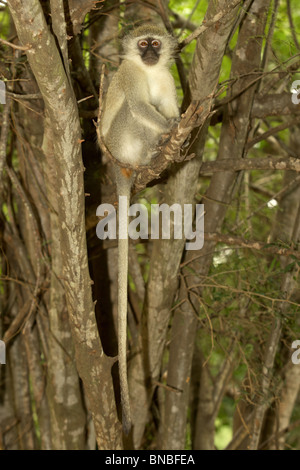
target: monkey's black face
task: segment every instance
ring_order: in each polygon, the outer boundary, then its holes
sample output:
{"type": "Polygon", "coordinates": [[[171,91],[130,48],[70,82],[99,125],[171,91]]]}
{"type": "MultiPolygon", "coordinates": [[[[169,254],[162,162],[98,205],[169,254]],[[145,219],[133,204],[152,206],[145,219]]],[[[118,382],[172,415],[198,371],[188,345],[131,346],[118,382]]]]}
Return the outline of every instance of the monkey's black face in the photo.
{"type": "Polygon", "coordinates": [[[161,45],[161,41],[157,39],[149,37],[148,37],[138,41],[138,48],[142,59],[145,64],[150,66],[158,63],[160,54],[161,45]]]}

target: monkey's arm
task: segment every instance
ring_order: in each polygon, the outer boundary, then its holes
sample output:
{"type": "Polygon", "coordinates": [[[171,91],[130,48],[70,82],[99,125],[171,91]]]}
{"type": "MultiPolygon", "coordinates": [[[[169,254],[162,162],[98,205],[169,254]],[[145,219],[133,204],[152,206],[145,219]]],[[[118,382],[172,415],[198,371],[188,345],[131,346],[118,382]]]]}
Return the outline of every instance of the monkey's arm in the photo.
{"type": "Polygon", "coordinates": [[[108,90],[106,98],[104,104],[103,112],[103,116],[100,124],[101,126],[101,131],[104,138],[107,134],[108,133],[113,121],[115,117],[119,112],[125,99],[125,96],[121,89],[118,85],[118,72],[113,78],[110,86],[108,90]]]}

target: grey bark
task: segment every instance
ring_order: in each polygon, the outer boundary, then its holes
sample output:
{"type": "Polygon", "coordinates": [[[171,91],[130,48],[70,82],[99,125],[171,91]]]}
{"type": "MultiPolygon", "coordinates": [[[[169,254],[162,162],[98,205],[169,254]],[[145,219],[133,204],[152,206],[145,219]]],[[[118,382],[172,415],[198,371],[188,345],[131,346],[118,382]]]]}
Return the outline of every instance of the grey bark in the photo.
{"type": "Polygon", "coordinates": [[[83,169],[80,144],[81,133],[76,100],[63,66],[56,43],[47,26],[40,4],[37,0],[31,0],[25,3],[19,0],[10,0],[8,4],[14,20],[20,42],[32,45],[27,52],[28,60],[42,94],[51,125],[57,176],[57,193],[59,197],[59,209],[61,248],[63,267],[63,279],[73,340],[75,348],[76,366],[85,388],[94,421],[98,444],[100,449],[120,448],[120,425],[117,419],[110,369],[111,362],[103,353],[96,325],[88,266],[85,234],[84,211],[83,169]]]}
{"type": "MultiPolygon", "coordinates": [[[[256,1],[252,5],[241,27],[235,52],[232,62],[231,77],[239,74],[246,76],[234,85],[230,91],[232,95],[245,88],[252,81],[250,73],[260,66],[261,38],[264,31],[269,2],[256,1]]],[[[229,105],[228,112],[223,121],[219,147],[218,160],[231,158],[237,160],[243,157],[248,135],[248,127],[256,86],[252,86],[239,97],[238,101],[229,105]]],[[[228,207],[236,190],[236,175],[228,171],[213,174],[210,185],[205,197],[205,231],[220,231],[228,207]]],[[[216,415],[218,407],[213,402],[213,398],[209,401],[211,412],[207,412],[206,399],[201,401],[207,394],[207,382],[210,378],[205,376],[205,369],[199,389],[199,401],[200,405],[196,413],[193,449],[214,449],[214,430],[212,423],[216,415]]],[[[215,246],[214,242],[208,241],[201,250],[201,263],[191,263],[190,269],[202,275],[207,274],[212,258],[215,246]]],[[[188,286],[195,284],[195,276],[187,274],[184,279],[188,286]]],[[[173,360],[177,367],[180,360],[179,350],[173,360]]],[[[192,307],[184,304],[185,309],[193,316],[192,307]]],[[[192,298],[191,301],[198,312],[197,300],[192,298]]],[[[196,323],[192,322],[189,327],[195,331],[196,323]]],[[[193,258],[189,252],[186,259],[193,258]]],[[[224,367],[228,367],[225,360],[224,367]]],[[[201,291],[197,294],[201,296],[201,291]]]]}
{"type": "MultiPolygon", "coordinates": [[[[187,302],[188,295],[185,283],[189,280],[182,282],[178,300],[185,300],[175,312],[172,328],[172,336],[168,372],[168,384],[176,389],[182,390],[182,394],[175,393],[171,390],[166,392],[166,402],[164,414],[165,420],[161,427],[162,431],[162,449],[184,449],[186,424],[192,361],[195,340],[198,323],[196,316],[198,301],[194,298],[187,302]]],[[[211,27],[198,39],[190,73],[190,88],[192,92],[192,98],[201,100],[213,92],[218,80],[222,59],[229,35],[238,10],[237,5],[218,22],[218,29],[211,27]]],[[[210,2],[204,21],[209,24],[210,20],[222,12],[227,11],[228,2],[210,2]]],[[[198,154],[197,165],[194,169],[198,173],[201,167],[201,159],[204,146],[204,139],[206,134],[203,130],[198,143],[197,156],[198,154]]],[[[196,255],[191,251],[187,253],[186,259],[196,255]]],[[[189,186],[191,181],[182,178],[182,185],[185,180],[189,186]]],[[[192,187],[195,195],[197,180],[192,187]]],[[[208,265],[204,263],[204,270],[208,269],[208,265]]],[[[204,249],[211,244],[206,242],[204,249]]],[[[203,269],[197,264],[197,268],[203,269]]],[[[191,265],[192,270],[196,267],[191,265]]],[[[203,248],[200,254],[203,255],[203,248]]],[[[205,227],[207,222],[205,217],[205,227]]]]}
{"type": "MultiPolygon", "coordinates": [[[[153,247],[144,315],[144,327],[142,331],[142,346],[144,350],[143,360],[140,354],[136,355],[132,361],[130,369],[130,386],[132,397],[134,420],[136,424],[134,430],[134,440],[136,447],[140,444],[143,434],[155,385],[159,377],[162,357],[166,339],[166,335],[171,313],[171,306],[178,284],[178,271],[184,245],[184,240],[159,240],[154,242],[153,247]]],[[[196,51],[190,80],[194,94],[192,99],[197,101],[207,97],[214,91],[217,84],[221,58],[224,51],[224,44],[226,40],[222,37],[225,33],[222,28],[219,36],[212,27],[215,43],[206,43],[205,47],[212,47],[212,52],[216,58],[212,67],[210,54],[203,54],[200,45],[196,51]],[[208,66],[210,71],[209,80],[207,74],[208,66]]],[[[164,202],[171,205],[175,202],[181,204],[194,202],[198,181],[198,175],[201,162],[200,158],[196,158],[177,167],[169,179],[165,192],[164,202]]],[[[207,129],[205,125],[198,143],[199,149],[197,154],[201,155],[207,129]]],[[[214,13],[225,7],[225,2],[211,2],[210,7],[214,13]]],[[[232,18],[231,13],[228,18],[232,18]]]]}

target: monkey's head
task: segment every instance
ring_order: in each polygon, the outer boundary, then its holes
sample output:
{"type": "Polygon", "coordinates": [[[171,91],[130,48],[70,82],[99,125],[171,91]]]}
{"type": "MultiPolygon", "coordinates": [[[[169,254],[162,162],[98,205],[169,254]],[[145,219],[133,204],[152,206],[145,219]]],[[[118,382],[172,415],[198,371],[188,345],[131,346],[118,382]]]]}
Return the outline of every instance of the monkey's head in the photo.
{"type": "Polygon", "coordinates": [[[124,58],[127,59],[134,60],[138,63],[148,66],[153,66],[159,63],[159,65],[166,65],[172,58],[174,56],[177,43],[176,39],[171,36],[162,28],[152,25],[144,25],[135,29],[124,37],[122,41],[124,52],[124,58]]]}

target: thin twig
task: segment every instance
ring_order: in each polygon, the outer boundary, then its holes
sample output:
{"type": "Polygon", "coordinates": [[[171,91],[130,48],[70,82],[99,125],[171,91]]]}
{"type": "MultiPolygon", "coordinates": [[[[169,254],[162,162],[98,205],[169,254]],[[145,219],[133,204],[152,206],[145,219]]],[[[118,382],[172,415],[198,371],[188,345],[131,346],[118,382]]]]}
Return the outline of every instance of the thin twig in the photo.
{"type": "Polygon", "coordinates": [[[33,236],[35,240],[36,260],[36,281],[34,289],[32,296],[33,296],[30,307],[28,315],[27,315],[25,324],[31,318],[31,314],[35,312],[38,302],[38,295],[41,287],[42,281],[42,258],[43,254],[42,247],[39,230],[35,215],[30,202],[13,168],[6,166],[6,170],[12,184],[14,184],[19,195],[24,205],[28,212],[28,214],[33,226],[33,236]]]}
{"type": "Polygon", "coordinates": [[[255,297],[270,301],[272,305],[279,304],[288,304],[299,308],[300,304],[292,301],[288,299],[277,298],[271,297],[267,295],[261,294],[257,292],[251,291],[235,288],[231,286],[225,285],[220,284],[216,282],[207,283],[201,282],[193,285],[188,288],[188,290],[193,292],[192,289],[203,288],[201,287],[212,288],[216,288],[229,291],[236,294],[242,294],[250,298],[255,297]]]}
{"type": "Polygon", "coordinates": [[[237,160],[226,158],[203,162],[200,169],[201,173],[210,173],[229,171],[237,171],[268,170],[292,170],[296,172],[300,172],[300,158],[269,156],[265,158],[250,158],[237,160]]]}
{"type": "Polygon", "coordinates": [[[30,50],[32,47],[32,45],[31,44],[27,44],[26,46],[17,45],[8,41],[4,40],[5,39],[0,38],[0,42],[17,50],[26,51],[30,50]]]}
{"type": "Polygon", "coordinates": [[[184,19],[184,22],[178,35],[179,38],[188,24],[191,22],[191,19],[198,7],[201,0],[197,0],[187,19],[184,19]]]}
{"type": "Polygon", "coordinates": [[[25,94],[21,94],[17,93],[7,92],[7,96],[20,100],[29,100],[42,99],[42,95],[41,93],[25,94]]]}
{"type": "Polygon", "coordinates": [[[232,4],[228,5],[226,9],[218,12],[210,21],[206,21],[204,20],[200,26],[189,36],[180,43],[179,46],[180,50],[181,50],[189,44],[195,39],[196,39],[202,34],[209,28],[218,22],[224,17],[228,14],[236,7],[241,3],[241,0],[237,0],[234,2],[230,2],[234,4],[232,4]]]}
{"type": "MultiPolygon", "coordinates": [[[[6,148],[8,136],[9,126],[9,119],[10,109],[11,99],[7,95],[6,99],[6,103],[3,115],[3,118],[1,131],[0,152],[0,183],[2,182],[3,170],[5,164],[6,158],[6,148]]],[[[1,187],[3,185],[1,184],[0,184],[1,187]]]]}
{"type": "Polygon", "coordinates": [[[173,387],[169,385],[164,384],[153,379],[152,384],[165,389],[169,391],[174,392],[178,394],[182,394],[183,392],[183,390],[181,390],[175,387],[173,387]]]}
{"type": "Polygon", "coordinates": [[[290,27],[292,35],[295,45],[296,46],[298,50],[300,50],[300,46],[298,41],[296,32],[295,27],[293,21],[291,9],[290,0],[287,0],[287,10],[290,27]]]}
{"type": "Polygon", "coordinates": [[[284,435],[296,428],[300,427],[300,420],[298,420],[290,424],[286,427],[278,431],[276,435],[272,435],[260,444],[258,450],[265,448],[266,445],[269,444],[275,440],[276,438],[284,435]]]}
{"type": "Polygon", "coordinates": [[[247,143],[246,147],[246,151],[249,151],[249,149],[259,142],[263,140],[265,140],[269,137],[296,124],[299,123],[299,118],[297,119],[294,118],[277,126],[273,127],[267,131],[255,137],[247,143]]]}
{"type": "Polygon", "coordinates": [[[81,103],[92,98],[96,98],[95,97],[94,95],[90,95],[90,96],[83,98],[77,101],[77,104],[81,103]]]}

